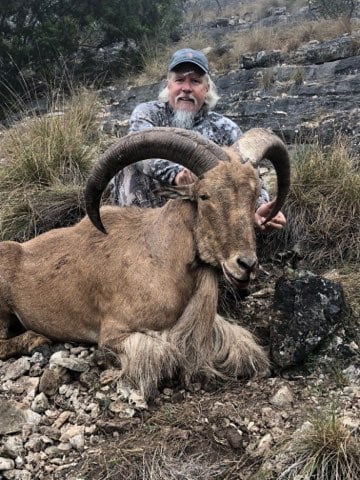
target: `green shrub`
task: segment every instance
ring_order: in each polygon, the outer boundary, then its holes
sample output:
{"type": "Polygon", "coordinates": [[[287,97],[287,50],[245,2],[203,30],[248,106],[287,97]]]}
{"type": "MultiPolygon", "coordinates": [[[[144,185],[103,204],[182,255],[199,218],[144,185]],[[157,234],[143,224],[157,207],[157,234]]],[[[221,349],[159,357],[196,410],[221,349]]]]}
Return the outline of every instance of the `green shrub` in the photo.
{"type": "Polygon", "coordinates": [[[44,78],[48,80],[54,76],[54,72],[63,72],[64,66],[68,65],[71,72],[83,75],[81,68],[81,62],[75,61],[75,55],[79,54],[76,60],[83,54],[87,57],[89,78],[94,81],[92,66],[92,52],[117,42],[123,47],[118,51],[117,73],[127,73],[129,63],[137,65],[139,51],[145,38],[150,38],[157,42],[165,42],[182,19],[181,10],[184,0],[105,0],[98,2],[87,0],[18,0],[14,2],[0,0],[0,97],[6,98],[6,85],[11,85],[19,92],[21,88],[21,77],[29,74],[31,78],[44,78]]]}

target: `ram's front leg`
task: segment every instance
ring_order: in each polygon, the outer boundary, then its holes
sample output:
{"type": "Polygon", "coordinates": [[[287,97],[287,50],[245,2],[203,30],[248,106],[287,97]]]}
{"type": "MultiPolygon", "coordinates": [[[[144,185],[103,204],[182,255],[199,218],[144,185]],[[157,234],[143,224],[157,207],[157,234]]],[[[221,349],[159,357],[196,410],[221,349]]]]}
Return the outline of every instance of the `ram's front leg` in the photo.
{"type": "Polygon", "coordinates": [[[5,360],[9,358],[31,353],[31,352],[45,343],[49,343],[50,340],[32,331],[27,331],[17,336],[15,325],[20,323],[13,313],[11,306],[13,304],[12,297],[12,290],[16,284],[16,276],[20,268],[20,261],[22,257],[23,251],[22,245],[15,242],[0,242],[0,359],[5,360]]]}
{"type": "Polygon", "coordinates": [[[51,340],[35,332],[29,330],[17,336],[8,339],[4,339],[0,340],[0,359],[5,360],[12,357],[17,357],[23,355],[28,355],[38,348],[46,344],[51,343],[51,340]]]}
{"type": "Polygon", "coordinates": [[[215,377],[226,378],[247,377],[267,372],[269,363],[266,353],[250,332],[236,324],[223,318],[216,313],[217,306],[218,286],[217,278],[211,268],[202,268],[198,274],[196,289],[190,301],[183,314],[177,323],[169,332],[170,341],[177,346],[186,359],[182,369],[183,382],[187,385],[196,374],[204,374],[207,378],[215,377]]]}
{"type": "Polygon", "coordinates": [[[191,298],[183,313],[176,324],[168,333],[169,342],[177,347],[183,356],[185,360],[182,364],[181,372],[182,382],[185,386],[189,385],[194,376],[208,372],[212,369],[211,363],[212,355],[212,339],[217,307],[218,295],[218,284],[217,277],[212,268],[208,267],[204,267],[198,270],[195,289],[191,298]]]}
{"type": "Polygon", "coordinates": [[[32,353],[36,349],[43,345],[52,342],[45,337],[30,330],[15,336],[11,336],[11,321],[15,318],[4,306],[0,311],[0,359],[5,360],[12,357],[17,357],[21,355],[27,355],[32,353]]]}
{"type": "Polygon", "coordinates": [[[266,351],[261,347],[252,333],[234,322],[224,318],[216,314],[212,338],[212,364],[215,371],[221,376],[233,378],[242,377],[263,376],[269,373],[269,360],[266,351]]]}
{"type": "Polygon", "coordinates": [[[166,334],[154,331],[148,332],[130,331],[127,326],[130,322],[121,322],[121,320],[111,318],[102,322],[99,344],[100,349],[109,350],[117,355],[120,361],[121,367],[121,378],[139,391],[145,400],[153,399],[157,394],[159,386],[165,379],[171,378],[184,362],[184,359],[177,347],[166,340],[166,334]]]}

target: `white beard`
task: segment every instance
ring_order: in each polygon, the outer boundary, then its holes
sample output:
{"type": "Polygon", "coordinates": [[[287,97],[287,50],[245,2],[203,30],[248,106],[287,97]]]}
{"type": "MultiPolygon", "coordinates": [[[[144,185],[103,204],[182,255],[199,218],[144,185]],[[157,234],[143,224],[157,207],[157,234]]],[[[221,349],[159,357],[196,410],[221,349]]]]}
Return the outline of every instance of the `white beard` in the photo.
{"type": "Polygon", "coordinates": [[[178,110],[174,112],[174,116],[172,120],[172,126],[177,128],[192,129],[194,121],[195,115],[195,113],[193,112],[186,111],[182,110],[178,110]]]}

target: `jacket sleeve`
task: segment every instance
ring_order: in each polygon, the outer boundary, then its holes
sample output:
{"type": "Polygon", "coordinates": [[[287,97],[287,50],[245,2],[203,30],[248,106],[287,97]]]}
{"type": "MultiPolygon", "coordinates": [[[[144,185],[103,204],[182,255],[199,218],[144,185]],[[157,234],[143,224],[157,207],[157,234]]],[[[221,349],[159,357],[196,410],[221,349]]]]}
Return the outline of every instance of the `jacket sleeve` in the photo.
{"type": "MultiPolygon", "coordinates": [[[[184,167],[170,161],[163,159],[148,159],[137,163],[136,166],[138,170],[144,174],[153,178],[159,182],[170,185],[173,184],[176,176],[184,167]]],[[[130,120],[130,125],[129,132],[135,132],[155,127],[164,126],[156,107],[156,105],[149,103],[145,103],[137,106],[132,113],[130,120]]]]}
{"type": "Polygon", "coordinates": [[[269,192],[268,191],[265,183],[261,176],[260,177],[260,194],[257,200],[256,204],[256,208],[258,208],[262,205],[269,202],[270,200],[269,192]]]}

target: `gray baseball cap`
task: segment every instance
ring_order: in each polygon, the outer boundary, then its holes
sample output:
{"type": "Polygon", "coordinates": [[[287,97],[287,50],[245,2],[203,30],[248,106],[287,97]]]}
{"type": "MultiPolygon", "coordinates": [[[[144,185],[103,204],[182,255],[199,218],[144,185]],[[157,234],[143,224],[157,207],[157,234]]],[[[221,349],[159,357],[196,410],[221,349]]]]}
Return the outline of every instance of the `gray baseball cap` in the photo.
{"type": "Polygon", "coordinates": [[[168,70],[171,71],[177,66],[183,63],[193,63],[206,73],[209,74],[209,66],[208,61],[205,55],[200,51],[194,50],[189,48],[185,48],[175,52],[171,58],[168,70]]]}

